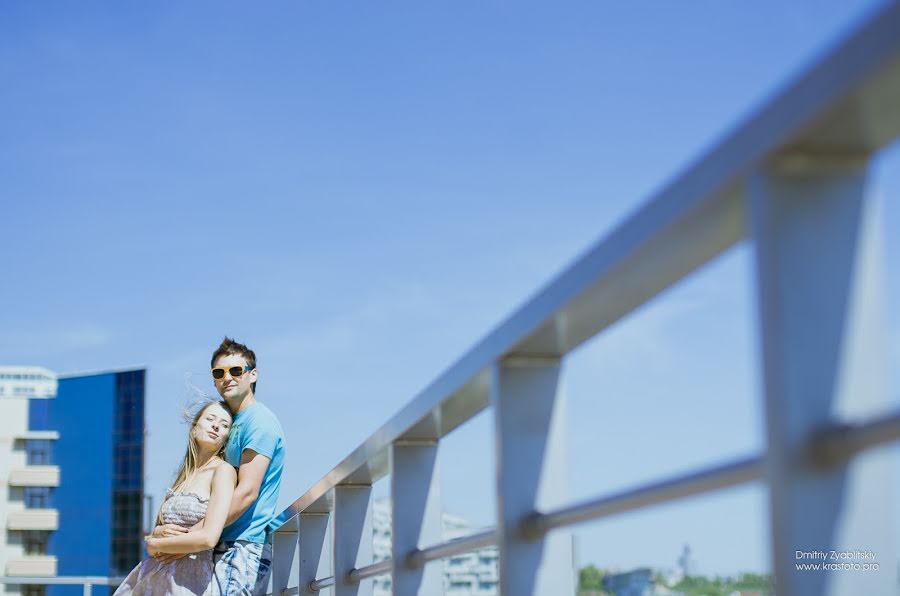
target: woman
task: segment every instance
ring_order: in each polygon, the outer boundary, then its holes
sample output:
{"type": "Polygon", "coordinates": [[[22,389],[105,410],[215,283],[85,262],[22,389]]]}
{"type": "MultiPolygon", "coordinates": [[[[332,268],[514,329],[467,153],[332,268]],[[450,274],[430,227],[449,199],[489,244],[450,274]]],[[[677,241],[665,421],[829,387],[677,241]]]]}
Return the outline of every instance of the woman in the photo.
{"type": "Polygon", "coordinates": [[[187,450],[175,482],[168,491],[157,518],[157,526],[152,535],[146,538],[149,555],[197,553],[166,562],[153,558],[145,559],[127,576],[114,595],[218,595],[222,593],[215,584],[212,549],[217,543],[228,514],[236,481],[236,470],[224,461],[223,455],[233,417],[225,402],[213,401],[204,406],[193,418],[189,433],[187,450]],[[192,532],[185,531],[202,521],[202,527],[192,532]]]}

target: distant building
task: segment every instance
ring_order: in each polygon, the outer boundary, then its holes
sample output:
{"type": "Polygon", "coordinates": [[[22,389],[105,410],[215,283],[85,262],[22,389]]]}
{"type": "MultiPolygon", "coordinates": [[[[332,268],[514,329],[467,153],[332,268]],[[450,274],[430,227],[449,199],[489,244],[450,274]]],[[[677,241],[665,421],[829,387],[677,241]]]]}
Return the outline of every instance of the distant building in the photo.
{"type": "Polygon", "coordinates": [[[606,575],[603,579],[603,589],[614,596],[653,596],[655,592],[653,581],[653,571],[649,568],[639,568],[628,572],[606,575]]]}
{"type": "MultiPolygon", "coordinates": [[[[495,596],[499,594],[499,553],[497,547],[490,547],[475,552],[453,556],[443,561],[444,592],[445,596],[495,596]]],[[[390,502],[386,500],[377,500],[373,506],[373,552],[375,563],[391,557],[391,523],[390,502]]],[[[462,518],[445,513],[442,516],[443,540],[458,538],[472,533],[478,530],[462,518]]],[[[374,596],[389,596],[391,592],[391,575],[382,575],[374,579],[374,596]]]]}
{"type": "MultiPolygon", "coordinates": [[[[145,369],[132,369],[60,376],[39,367],[5,366],[0,368],[0,481],[6,486],[0,498],[0,523],[4,524],[0,544],[0,574],[7,576],[118,576],[127,572],[142,558],[142,520],[145,369]]],[[[35,595],[82,594],[82,586],[6,586],[5,593],[35,595]]]]}
{"type": "MultiPolygon", "coordinates": [[[[0,496],[0,573],[10,576],[19,575],[57,575],[57,558],[48,553],[48,536],[58,528],[59,519],[58,510],[51,505],[51,492],[59,485],[60,471],[53,459],[54,446],[60,434],[47,425],[47,415],[57,395],[57,379],[55,374],[43,368],[24,366],[2,366],[0,370],[0,446],[0,480],[3,484],[0,496]]],[[[31,590],[20,591],[17,586],[0,586],[0,591],[17,594],[35,592],[31,590]]]]}
{"type": "Polygon", "coordinates": [[[691,549],[689,544],[684,544],[682,552],[678,559],[678,566],[682,577],[692,576],[696,574],[696,563],[691,555],[691,549]]]}

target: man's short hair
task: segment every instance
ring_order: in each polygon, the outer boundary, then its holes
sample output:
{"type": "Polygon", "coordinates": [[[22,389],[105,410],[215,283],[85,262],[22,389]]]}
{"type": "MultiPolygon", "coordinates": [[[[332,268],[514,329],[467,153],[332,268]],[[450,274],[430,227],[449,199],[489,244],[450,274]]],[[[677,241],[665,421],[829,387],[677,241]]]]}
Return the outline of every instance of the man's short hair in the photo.
{"type": "MultiPolygon", "coordinates": [[[[213,368],[217,359],[226,355],[234,355],[243,357],[251,370],[256,368],[256,357],[254,352],[244,344],[238,342],[233,339],[226,336],[218,348],[214,352],[211,359],[210,367],[213,368]]],[[[255,395],[256,382],[251,384],[251,389],[255,395]]]]}

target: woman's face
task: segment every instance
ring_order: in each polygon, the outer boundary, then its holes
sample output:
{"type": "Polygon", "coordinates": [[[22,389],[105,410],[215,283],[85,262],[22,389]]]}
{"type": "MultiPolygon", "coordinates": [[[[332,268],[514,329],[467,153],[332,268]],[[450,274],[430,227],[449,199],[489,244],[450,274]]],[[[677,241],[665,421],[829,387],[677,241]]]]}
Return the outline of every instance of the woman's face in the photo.
{"type": "Polygon", "coordinates": [[[194,426],[193,433],[198,445],[210,448],[217,452],[223,446],[227,440],[232,421],[231,414],[219,404],[211,404],[205,408],[194,426]]]}

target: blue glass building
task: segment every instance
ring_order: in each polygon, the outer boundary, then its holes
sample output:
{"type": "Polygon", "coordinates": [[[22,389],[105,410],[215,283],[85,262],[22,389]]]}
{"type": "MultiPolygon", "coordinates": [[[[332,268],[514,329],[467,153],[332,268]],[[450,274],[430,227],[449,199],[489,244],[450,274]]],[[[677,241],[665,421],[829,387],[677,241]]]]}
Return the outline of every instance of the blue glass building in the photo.
{"type": "MultiPolygon", "coordinates": [[[[56,557],[58,576],[122,576],[132,569],[142,558],[144,529],[142,525],[145,369],[133,369],[110,372],[59,376],[57,399],[40,404],[37,399],[28,423],[58,431],[60,437],[55,441],[53,457],[60,471],[60,480],[51,497],[54,508],[59,512],[58,529],[49,536],[48,553],[56,557]],[[42,412],[48,402],[53,412],[42,412]]],[[[47,593],[54,595],[81,594],[81,586],[48,586],[47,593]]]]}

